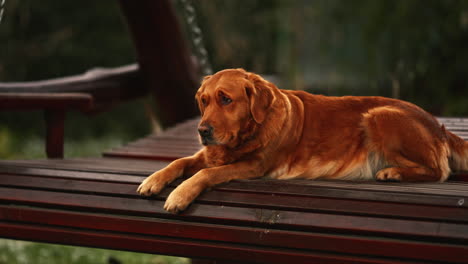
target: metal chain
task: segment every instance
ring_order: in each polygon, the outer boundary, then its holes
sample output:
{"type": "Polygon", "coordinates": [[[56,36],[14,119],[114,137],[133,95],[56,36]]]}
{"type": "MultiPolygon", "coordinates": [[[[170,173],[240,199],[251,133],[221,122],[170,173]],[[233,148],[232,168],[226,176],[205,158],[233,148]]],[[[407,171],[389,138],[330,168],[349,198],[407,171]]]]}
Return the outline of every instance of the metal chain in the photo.
{"type": "Polygon", "coordinates": [[[191,40],[193,45],[195,55],[197,58],[200,65],[202,71],[204,75],[209,75],[213,73],[212,68],[210,62],[208,58],[208,53],[206,49],[204,44],[202,32],[198,24],[196,13],[192,0],[179,0],[183,8],[183,13],[190,31],[191,36],[191,40]]]}
{"type": "Polygon", "coordinates": [[[5,8],[5,1],[7,0],[1,0],[0,5],[0,25],[2,21],[5,8]]]}

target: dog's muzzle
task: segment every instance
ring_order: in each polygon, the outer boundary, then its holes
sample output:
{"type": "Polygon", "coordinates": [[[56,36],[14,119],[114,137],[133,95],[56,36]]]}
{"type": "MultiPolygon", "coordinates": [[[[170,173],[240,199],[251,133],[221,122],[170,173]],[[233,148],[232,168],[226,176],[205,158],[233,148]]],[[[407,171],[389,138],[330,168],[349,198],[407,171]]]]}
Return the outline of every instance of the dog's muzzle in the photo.
{"type": "Polygon", "coordinates": [[[213,137],[213,127],[209,125],[201,125],[198,127],[198,131],[203,145],[208,145],[216,143],[213,137]]]}

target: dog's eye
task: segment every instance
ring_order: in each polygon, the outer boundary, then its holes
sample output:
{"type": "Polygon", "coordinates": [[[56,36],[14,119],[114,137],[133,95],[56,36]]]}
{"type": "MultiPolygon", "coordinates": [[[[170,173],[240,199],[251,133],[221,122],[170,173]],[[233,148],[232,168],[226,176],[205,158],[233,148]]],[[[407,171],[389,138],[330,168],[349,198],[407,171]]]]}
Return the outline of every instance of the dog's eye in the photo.
{"type": "Polygon", "coordinates": [[[220,96],[221,103],[224,105],[227,105],[231,103],[232,101],[233,100],[225,95],[226,94],[221,93],[220,96]]]}
{"type": "Polygon", "coordinates": [[[206,105],[207,102],[205,98],[201,98],[201,102],[203,106],[207,106],[206,105]]]}

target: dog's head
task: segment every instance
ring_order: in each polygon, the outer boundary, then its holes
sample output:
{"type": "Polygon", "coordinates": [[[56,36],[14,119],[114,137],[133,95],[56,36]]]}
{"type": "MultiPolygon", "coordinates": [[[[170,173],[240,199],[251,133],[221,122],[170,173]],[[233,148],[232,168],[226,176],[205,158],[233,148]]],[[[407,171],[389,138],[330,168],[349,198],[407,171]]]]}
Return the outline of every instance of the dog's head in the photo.
{"type": "Polygon", "coordinates": [[[196,99],[202,116],[198,129],[201,141],[203,145],[224,145],[232,147],[242,144],[242,141],[249,137],[254,127],[264,122],[269,110],[275,99],[274,85],[268,82],[258,75],[247,72],[242,69],[227,69],[219,72],[213,75],[205,77],[196,95],[196,99]]]}

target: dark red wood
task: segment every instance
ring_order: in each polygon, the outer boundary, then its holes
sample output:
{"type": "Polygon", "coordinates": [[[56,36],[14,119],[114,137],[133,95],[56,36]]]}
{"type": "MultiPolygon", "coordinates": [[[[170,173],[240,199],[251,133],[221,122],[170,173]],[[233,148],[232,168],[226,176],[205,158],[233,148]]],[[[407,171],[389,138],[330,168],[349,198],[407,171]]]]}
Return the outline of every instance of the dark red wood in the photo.
{"type": "Polygon", "coordinates": [[[468,236],[466,226],[462,224],[454,224],[446,222],[435,222],[353,215],[341,215],[337,217],[333,214],[310,212],[303,212],[257,208],[249,208],[219,205],[202,204],[196,203],[192,205],[180,215],[172,215],[162,209],[164,202],[160,200],[124,197],[113,197],[91,194],[84,194],[65,192],[53,192],[38,190],[9,188],[0,187],[0,200],[11,203],[52,208],[60,208],[70,210],[87,210],[93,212],[109,213],[181,219],[188,221],[206,221],[219,224],[228,223],[274,228],[285,228],[291,230],[300,230],[353,233],[358,234],[372,234],[389,235],[393,237],[419,237],[429,239],[443,238],[444,240],[452,238],[466,240],[468,236]]]}
{"type": "MultiPolygon", "coordinates": [[[[148,137],[126,145],[127,146],[120,147],[104,152],[105,157],[129,158],[155,160],[162,160],[171,161],[176,159],[194,154],[196,152],[202,147],[199,142],[196,132],[196,128],[199,120],[195,118],[182,123],[167,131],[156,135],[149,135],[148,137]]],[[[464,138],[468,141],[468,122],[466,122],[467,125],[460,125],[454,128],[460,129],[452,132],[461,136],[467,136],[464,138]]],[[[462,181],[467,179],[465,177],[456,177],[456,180],[462,181]]],[[[448,122],[452,119],[442,119],[443,122],[448,122]]]]}
{"type": "Polygon", "coordinates": [[[185,156],[189,156],[195,153],[191,151],[168,151],[154,152],[151,150],[137,151],[133,151],[125,149],[117,149],[115,150],[107,151],[103,153],[104,157],[127,158],[138,159],[153,160],[172,161],[178,159],[181,155],[185,156]]]}
{"type": "Polygon", "coordinates": [[[43,225],[75,228],[89,230],[99,230],[103,232],[114,232],[160,236],[195,239],[202,241],[218,243],[227,243],[248,244],[265,247],[290,248],[312,251],[330,251],[330,249],[340,250],[346,254],[361,255],[372,255],[382,257],[387,257],[411,259],[416,257],[427,260],[438,261],[447,260],[455,262],[462,262],[467,253],[468,247],[447,245],[427,242],[409,242],[401,240],[383,239],[372,237],[303,232],[224,225],[216,225],[201,223],[189,223],[181,221],[170,221],[154,218],[133,218],[96,214],[81,213],[53,210],[40,210],[28,208],[0,206],[0,220],[43,225]]]}
{"type": "MultiPolygon", "coordinates": [[[[229,184],[230,189],[246,192],[270,192],[273,187],[276,193],[293,195],[299,193],[327,197],[339,197],[349,199],[363,199],[378,200],[396,202],[405,202],[401,200],[407,199],[412,200],[411,197],[424,197],[416,203],[424,203],[424,199],[429,199],[432,195],[436,196],[458,197],[462,198],[467,195],[466,190],[468,187],[466,184],[453,184],[447,183],[442,185],[439,183],[434,183],[423,185],[416,184],[392,183],[384,183],[372,181],[364,182],[334,181],[318,180],[314,181],[302,180],[288,180],[286,185],[284,181],[272,180],[265,180],[259,179],[257,180],[242,180],[234,181],[229,184]],[[403,194],[406,195],[404,199],[393,199],[392,195],[398,196],[403,194]],[[353,191],[359,192],[359,195],[353,195],[353,191]],[[335,196],[333,192],[334,188],[338,191],[335,196]]],[[[446,205],[456,205],[454,201],[446,205]]],[[[431,201],[431,205],[437,202],[431,201]]]]}
{"type": "Polygon", "coordinates": [[[196,71],[187,46],[184,40],[176,17],[170,2],[166,0],[147,0],[131,1],[121,0],[120,4],[134,42],[143,79],[145,83],[153,93],[160,120],[163,126],[169,126],[185,120],[198,114],[193,98],[199,85],[199,77],[196,71]]]}
{"type": "Polygon", "coordinates": [[[120,101],[127,100],[141,96],[147,93],[147,89],[142,83],[139,70],[137,64],[131,65],[113,68],[102,68],[92,69],[83,74],[61,78],[37,81],[25,82],[0,83],[0,108],[27,109],[47,109],[57,104],[62,108],[68,108],[74,104],[81,103],[75,101],[82,100],[83,107],[82,111],[96,110],[104,105],[113,104],[120,101]],[[94,105],[90,105],[87,101],[92,97],[94,105]]]}
{"type": "MultiPolygon", "coordinates": [[[[193,259],[192,257],[191,262],[191,264],[236,264],[239,262],[225,261],[216,260],[202,259],[193,259]]],[[[252,263],[253,262],[242,262],[246,264],[252,263]]]]}
{"type": "Polygon", "coordinates": [[[189,139],[173,137],[167,137],[162,136],[154,138],[149,137],[142,139],[132,143],[127,144],[127,146],[137,149],[145,148],[149,150],[157,148],[171,148],[179,151],[182,150],[193,149],[193,151],[201,150],[202,146],[198,141],[190,138],[189,139]]]}
{"type": "Polygon", "coordinates": [[[63,158],[63,153],[64,119],[66,110],[77,110],[88,113],[95,112],[115,104],[120,101],[131,99],[146,93],[146,89],[141,80],[139,70],[137,65],[131,65],[110,69],[97,69],[91,70],[84,74],[62,78],[39,81],[12,83],[0,83],[0,110],[46,110],[46,153],[49,158],[63,158]]]}
{"type": "Polygon", "coordinates": [[[45,110],[46,135],[46,153],[48,158],[63,158],[64,152],[64,137],[65,117],[66,113],[62,110],[45,110]]]}
{"type": "MultiPolygon", "coordinates": [[[[5,175],[5,178],[1,178],[0,184],[8,181],[8,177],[6,177],[9,174],[14,175],[14,177],[29,176],[35,176],[43,178],[58,178],[70,180],[78,180],[98,182],[105,182],[128,183],[138,184],[146,177],[142,176],[123,174],[116,174],[100,172],[92,172],[94,171],[86,172],[65,170],[51,169],[35,168],[25,169],[21,167],[0,166],[0,175],[5,175]]],[[[2,166],[3,164],[0,162],[2,166]]]]}
{"type": "Polygon", "coordinates": [[[90,94],[80,93],[34,93],[30,92],[20,93],[10,93],[0,92],[0,109],[25,110],[57,109],[63,111],[67,109],[73,110],[88,111],[93,107],[93,98],[90,94]]]}
{"type": "Polygon", "coordinates": [[[464,182],[468,182],[468,172],[459,172],[450,175],[449,180],[454,181],[464,182]]]}
{"type": "MultiPolygon", "coordinates": [[[[349,214],[386,216],[417,219],[428,219],[446,221],[468,221],[468,207],[458,205],[455,199],[451,207],[437,207],[433,205],[441,205],[436,201],[430,206],[418,204],[409,204],[393,203],[384,199],[379,202],[368,201],[363,198],[359,200],[339,199],[339,196],[323,198],[300,194],[292,195],[275,193],[273,188],[270,193],[247,193],[231,192],[228,186],[207,192],[197,199],[197,203],[216,204],[226,206],[234,206],[264,208],[274,210],[293,210],[315,212],[345,213],[349,214]]],[[[35,189],[56,190],[64,192],[74,192],[139,198],[135,191],[138,184],[114,183],[75,180],[71,182],[67,179],[46,178],[0,174],[1,179],[0,186],[8,186],[27,187],[35,189]]],[[[162,194],[158,195],[158,199],[165,199],[170,192],[174,189],[174,185],[167,188],[162,194]]]]}
{"type": "Polygon", "coordinates": [[[163,161],[153,161],[133,159],[105,158],[82,158],[64,159],[59,161],[47,159],[37,160],[1,160],[0,170],[3,167],[16,167],[23,170],[29,171],[29,169],[63,170],[77,172],[98,172],[110,175],[128,174],[132,174],[144,176],[147,176],[155,171],[165,167],[169,164],[169,162],[163,161]]]}
{"type": "Polygon", "coordinates": [[[379,263],[383,264],[400,263],[425,263],[416,260],[385,258],[363,256],[347,255],[338,255],[327,252],[303,251],[291,249],[258,247],[246,245],[219,243],[213,243],[196,240],[183,240],[171,238],[154,236],[142,236],[125,233],[112,233],[99,231],[79,230],[67,229],[55,227],[16,224],[12,223],[0,223],[0,231],[3,236],[38,241],[45,241],[64,244],[86,246],[96,246],[105,248],[171,255],[178,255],[190,257],[204,257],[208,255],[215,259],[225,260],[250,261],[257,263],[364,263],[379,263]]]}
{"type": "MultiPolygon", "coordinates": [[[[82,177],[87,177],[88,173],[93,172],[100,172],[107,180],[114,179],[119,180],[119,175],[129,174],[144,177],[168,165],[168,162],[160,161],[151,161],[131,159],[105,158],[72,158],[74,159],[54,160],[5,160],[1,161],[0,171],[22,174],[40,175],[47,172],[47,175],[55,174],[59,175],[63,174],[73,177],[80,177],[80,173],[85,172],[82,177]]],[[[443,184],[433,183],[384,183],[371,181],[367,182],[339,181],[320,181],[298,180],[280,181],[270,180],[267,182],[271,185],[289,186],[294,184],[303,189],[331,187],[351,190],[382,191],[394,192],[412,194],[426,194],[431,195],[435,194],[448,195],[453,195],[460,191],[466,191],[466,184],[455,182],[447,182],[443,184]]],[[[262,179],[257,180],[249,180],[247,186],[253,186],[253,191],[255,191],[255,183],[265,181],[262,179]]],[[[138,179],[131,182],[138,182],[138,179]]]]}
{"type": "MultiPolygon", "coordinates": [[[[385,202],[434,205],[464,208],[468,207],[467,203],[459,204],[460,198],[466,198],[468,185],[456,183],[405,184],[397,183],[392,184],[373,182],[320,181],[292,180],[282,181],[258,179],[259,180],[237,181],[216,186],[215,190],[245,193],[255,193],[268,195],[305,196],[316,198],[321,197],[336,199],[357,200],[365,200],[385,202]]],[[[67,178],[101,181],[127,183],[139,184],[146,176],[159,168],[163,168],[167,164],[163,163],[154,163],[154,170],[143,169],[139,171],[135,170],[125,173],[114,174],[107,171],[108,165],[103,168],[92,167],[86,159],[78,159],[79,164],[86,167],[90,171],[75,171],[76,166],[69,167],[63,165],[59,167],[60,161],[52,162],[45,159],[43,164],[56,167],[50,170],[34,164],[29,165],[28,160],[21,164],[5,161],[1,162],[0,172],[6,174],[27,175],[43,177],[50,177],[67,178]]],[[[135,161],[123,160],[120,166],[125,167],[135,161]]],[[[178,180],[170,185],[174,187],[182,181],[178,180]]],[[[74,166],[73,160],[63,160],[74,166]]],[[[139,162],[140,167],[146,164],[139,162]]],[[[118,171],[119,166],[112,168],[118,171]]]]}

